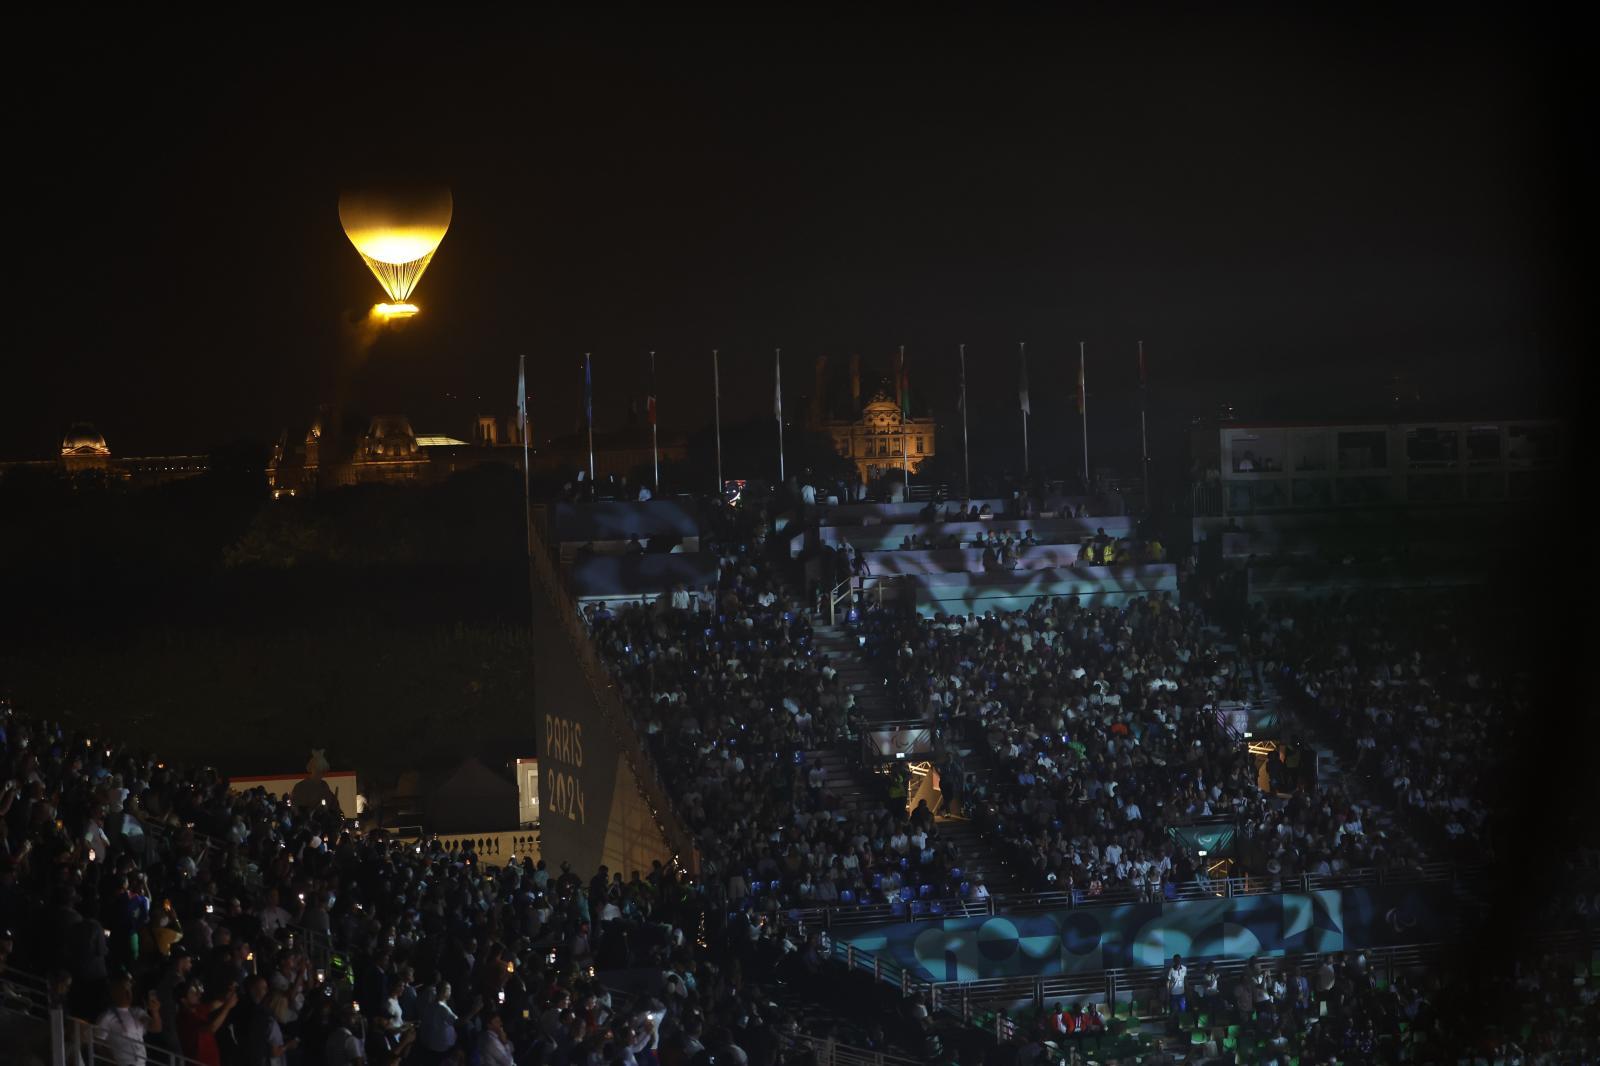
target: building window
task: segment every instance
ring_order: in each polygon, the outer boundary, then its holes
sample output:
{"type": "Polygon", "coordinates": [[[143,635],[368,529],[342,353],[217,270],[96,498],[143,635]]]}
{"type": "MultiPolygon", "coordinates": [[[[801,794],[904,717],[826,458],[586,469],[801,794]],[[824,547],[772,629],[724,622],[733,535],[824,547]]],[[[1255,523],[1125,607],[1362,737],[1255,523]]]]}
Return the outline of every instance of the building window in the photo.
{"type": "Polygon", "coordinates": [[[916,453],[919,455],[925,454],[924,437],[916,437],[916,453]]]}
{"type": "Polygon", "coordinates": [[[1336,484],[1339,504],[1347,506],[1354,505],[1382,504],[1388,502],[1389,492],[1389,479],[1385,477],[1366,477],[1364,478],[1339,478],[1336,484]]]}
{"type": "Polygon", "coordinates": [[[1230,440],[1230,454],[1232,470],[1237,473],[1257,473],[1283,470],[1284,456],[1284,432],[1275,430],[1256,432],[1234,432],[1230,440]]]}
{"type": "Polygon", "coordinates": [[[1332,482],[1326,478],[1295,478],[1292,483],[1292,502],[1295,507],[1330,507],[1333,501],[1332,482]]]}
{"type": "Polygon", "coordinates": [[[1347,431],[1338,433],[1338,464],[1341,471],[1362,470],[1379,470],[1387,468],[1387,436],[1383,430],[1369,431],[1347,431]]]}
{"type": "Polygon", "coordinates": [[[1534,499],[1551,497],[1559,491],[1560,483],[1555,470],[1517,470],[1509,473],[1509,496],[1513,499],[1534,499]]]}
{"type": "Polygon", "coordinates": [[[1462,485],[1460,476],[1451,474],[1413,474],[1408,476],[1407,493],[1408,503],[1452,503],[1461,501],[1462,485]]]}
{"type": "Polygon", "coordinates": [[[1457,457],[1457,432],[1453,429],[1440,429],[1433,427],[1419,427],[1408,430],[1406,436],[1407,460],[1412,467],[1441,466],[1453,465],[1457,457]]]}
{"type": "MultiPolygon", "coordinates": [[[[1516,464],[1536,464],[1553,462],[1559,457],[1559,437],[1555,425],[1515,425],[1508,428],[1507,458],[1516,464]]],[[[1512,495],[1517,495],[1514,487],[1512,495]]]]}
{"type": "Polygon", "coordinates": [[[1465,486],[1466,498],[1472,501],[1501,500],[1506,496],[1505,484],[1506,474],[1501,471],[1480,471],[1468,474],[1465,486]]]}
{"type": "Polygon", "coordinates": [[[1469,463],[1478,464],[1497,463],[1501,458],[1501,434],[1499,426],[1475,426],[1468,429],[1466,435],[1466,452],[1469,463]]]}
{"type": "Polygon", "coordinates": [[[1328,433],[1318,431],[1296,433],[1290,438],[1294,456],[1294,471],[1299,472],[1325,471],[1329,468],[1328,455],[1328,433]]]}

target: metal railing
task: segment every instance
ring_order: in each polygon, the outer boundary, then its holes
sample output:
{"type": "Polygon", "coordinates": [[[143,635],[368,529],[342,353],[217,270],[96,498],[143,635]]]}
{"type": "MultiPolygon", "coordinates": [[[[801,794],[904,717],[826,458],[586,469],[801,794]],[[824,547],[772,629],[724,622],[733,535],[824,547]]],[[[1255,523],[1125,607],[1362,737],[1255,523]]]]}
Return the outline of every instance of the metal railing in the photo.
{"type": "MultiPolygon", "coordinates": [[[[66,1014],[62,1007],[52,1002],[44,980],[38,976],[8,968],[0,982],[0,1013],[32,1022],[36,1033],[47,1034],[52,1062],[66,1066],[119,1066],[134,1059],[140,1051],[147,1066],[203,1066],[194,1060],[142,1041],[135,1048],[123,1035],[102,1029],[90,1022],[66,1014]]],[[[0,1061],[12,1061],[5,1056],[21,1050],[15,1047],[0,1048],[0,1061]]],[[[176,1024],[176,1019],[163,1019],[164,1024],[176,1024]]],[[[42,1049],[46,1039],[38,1039],[42,1049]]]]}
{"type": "Polygon", "coordinates": [[[837,624],[838,608],[840,603],[850,600],[853,594],[853,578],[847,577],[826,593],[828,623],[832,625],[837,624]]]}
{"type": "Polygon", "coordinates": [[[546,508],[532,505],[527,526],[530,567],[562,623],[574,655],[595,698],[597,710],[654,811],[657,826],[682,865],[697,875],[701,860],[694,839],[659,778],[628,713],[617,694],[612,681],[589,638],[587,627],[561,582],[541,533],[545,520],[546,508]]]}
{"type": "Polygon", "coordinates": [[[801,1034],[781,1034],[779,1039],[780,1045],[786,1051],[800,1053],[809,1051],[815,1055],[817,1066],[922,1066],[916,1060],[903,1056],[858,1047],[827,1038],[816,1038],[801,1034]]]}
{"type": "Polygon", "coordinates": [[[413,841],[422,846],[430,846],[436,843],[447,852],[458,851],[469,845],[473,853],[483,862],[493,865],[500,865],[513,858],[536,860],[541,857],[539,833],[533,830],[525,829],[475,833],[439,834],[417,832],[401,839],[413,841]]]}
{"type": "MultiPolygon", "coordinates": [[[[1144,896],[1132,889],[1119,889],[1093,896],[1059,891],[1029,893],[993,894],[983,898],[942,897],[870,904],[842,904],[787,909],[788,918],[811,927],[834,929],[1003,914],[1026,914],[1146,901],[1144,896]]],[[[1150,902],[1204,900],[1286,892],[1306,892],[1372,885],[1395,885],[1474,880],[1482,875],[1482,866],[1460,866],[1444,862],[1425,864],[1414,869],[1360,868],[1329,875],[1308,874],[1295,877],[1244,876],[1191,881],[1176,885],[1171,893],[1155,893],[1150,902]]]]}
{"type": "Polygon", "coordinates": [[[892,586],[895,579],[903,575],[867,575],[858,581],[854,576],[847,577],[831,589],[824,593],[826,611],[829,625],[837,625],[839,618],[839,606],[853,601],[863,610],[873,606],[882,607],[885,589],[892,586]]]}
{"type": "MultiPolygon", "coordinates": [[[[975,1016],[990,1010],[1002,1012],[1024,1002],[1041,1011],[1048,1004],[1084,1001],[1115,1005],[1124,998],[1155,1003],[1165,986],[1165,966],[1118,968],[1044,976],[1018,976],[956,981],[934,981],[914,975],[902,966],[846,944],[834,944],[834,957],[842,959],[851,971],[871,974],[876,981],[896,988],[904,995],[925,995],[931,1010],[945,1010],[971,1023],[975,1016]]],[[[1265,956],[1256,961],[1274,968],[1296,964],[1303,970],[1313,968],[1327,958],[1356,951],[1364,953],[1370,970],[1384,975],[1391,983],[1398,972],[1439,963],[1456,945],[1438,943],[1421,943],[1388,947],[1352,947],[1337,953],[1306,953],[1265,956]]],[[[1600,950],[1600,931],[1554,933],[1534,938],[1528,948],[1544,954],[1575,953],[1600,950]]],[[[1245,972],[1250,960],[1230,958],[1210,960],[1224,979],[1245,972]]]]}

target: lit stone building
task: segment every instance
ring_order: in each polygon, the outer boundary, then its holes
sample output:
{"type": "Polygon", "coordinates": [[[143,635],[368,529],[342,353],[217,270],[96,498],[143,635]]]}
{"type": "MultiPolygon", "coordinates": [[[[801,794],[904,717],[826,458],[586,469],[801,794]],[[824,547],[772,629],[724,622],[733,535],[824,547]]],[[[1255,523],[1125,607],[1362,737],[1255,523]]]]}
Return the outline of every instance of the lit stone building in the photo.
{"type": "Polygon", "coordinates": [[[881,391],[874,394],[855,420],[830,419],[822,422],[820,428],[832,437],[835,448],[841,456],[853,461],[863,482],[868,484],[882,476],[899,473],[907,467],[914,475],[935,453],[935,420],[931,418],[906,418],[896,401],[881,391]]]}
{"type": "Polygon", "coordinates": [[[99,479],[138,488],[148,487],[203,474],[209,469],[209,458],[205,455],[115,457],[104,436],[89,422],[80,421],[73,424],[64,436],[56,458],[0,462],[0,476],[9,476],[13,473],[70,479],[99,479]]]}
{"type": "Polygon", "coordinates": [[[488,461],[520,465],[521,446],[515,421],[507,418],[503,434],[498,420],[491,415],[477,418],[471,442],[445,435],[418,435],[405,415],[372,416],[364,433],[341,447],[329,440],[322,417],[313,422],[298,445],[292,445],[286,430],[275,444],[265,473],[274,496],[280,498],[313,490],[321,484],[344,486],[364,484],[414,484],[440,480],[456,472],[488,461]]]}

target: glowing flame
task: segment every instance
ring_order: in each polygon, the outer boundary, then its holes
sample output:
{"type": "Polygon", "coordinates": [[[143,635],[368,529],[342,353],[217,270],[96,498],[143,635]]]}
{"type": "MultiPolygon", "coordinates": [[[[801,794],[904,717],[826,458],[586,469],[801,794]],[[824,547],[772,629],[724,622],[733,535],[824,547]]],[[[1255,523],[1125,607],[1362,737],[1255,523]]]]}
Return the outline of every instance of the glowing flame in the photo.
{"type": "Polygon", "coordinates": [[[339,200],[339,217],[346,235],[394,303],[378,306],[403,308],[390,314],[416,314],[416,308],[406,302],[426,269],[448,229],[453,213],[453,203],[449,189],[372,189],[344,193],[339,200]]]}
{"type": "Polygon", "coordinates": [[[419,308],[411,303],[380,303],[373,306],[373,313],[384,318],[408,317],[418,314],[419,308]]]}

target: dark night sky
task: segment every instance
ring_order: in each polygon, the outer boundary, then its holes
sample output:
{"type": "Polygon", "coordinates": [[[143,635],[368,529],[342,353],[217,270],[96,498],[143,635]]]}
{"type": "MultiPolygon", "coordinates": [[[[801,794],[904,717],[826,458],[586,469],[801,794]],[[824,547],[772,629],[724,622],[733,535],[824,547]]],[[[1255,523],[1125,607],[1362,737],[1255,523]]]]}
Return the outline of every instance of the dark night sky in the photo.
{"type": "Polygon", "coordinates": [[[425,314],[375,347],[351,389],[366,407],[409,411],[419,431],[464,431],[446,394],[477,396],[501,414],[512,405],[517,352],[529,353],[540,435],[573,430],[582,351],[595,352],[599,425],[617,424],[648,348],[660,351],[662,422],[685,429],[709,419],[709,348],[722,348],[725,409],[769,410],[771,348],[784,347],[789,395],[807,392],[814,355],[882,357],[907,344],[918,403],[953,410],[955,343],[967,342],[974,409],[1001,420],[973,435],[1015,433],[1015,342],[1028,340],[1038,448],[1077,437],[1070,385],[1080,338],[1090,342],[1091,431],[1126,444],[1138,339],[1146,341],[1158,411],[1169,421],[1227,398],[1255,418],[1378,411],[1391,373],[1403,370],[1446,409],[1494,415],[1548,410],[1547,395],[1574,389],[1568,297],[1577,90],[1561,28],[1389,14],[1369,22],[1207,17],[818,24],[432,23],[393,30],[320,23],[290,30],[101,28],[56,47],[41,37],[34,69],[13,71],[13,176],[22,175],[25,285],[12,284],[13,347],[0,397],[0,457],[49,454],[72,418],[95,420],[119,454],[202,448],[236,438],[268,439],[313,411],[340,347],[340,316],[380,296],[336,223],[339,188],[370,177],[437,177],[454,188],[455,222],[417,294],[425,314]]]}

